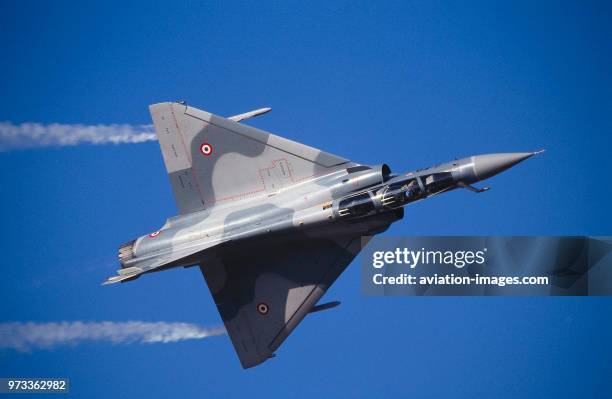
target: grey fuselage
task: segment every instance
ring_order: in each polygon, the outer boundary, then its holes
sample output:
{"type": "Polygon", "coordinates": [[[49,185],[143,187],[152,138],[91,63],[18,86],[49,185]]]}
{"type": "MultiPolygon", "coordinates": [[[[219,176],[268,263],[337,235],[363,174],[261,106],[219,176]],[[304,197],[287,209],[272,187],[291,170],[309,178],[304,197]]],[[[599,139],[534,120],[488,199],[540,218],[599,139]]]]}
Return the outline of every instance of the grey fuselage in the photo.
{"type": "Polygon", "coordinates": [[[467,188],[478,191],[470,185],[492,176],[535,154],[533,153],[509,153],[474,156],[408,172],[400,175],[393,175],[387,165],[367,166],[352,163],[333,170],[326,174],[308,179],[271,194],[263,194],[220,205],[202,211],[171,217],[159,231],[143,236],[120,247],[119,257],[123,269],[138,267],[144,272],[163,270],[172,267],[185,267],[193,265],[208,257],[219,256],[219,250],[226,243],[247,242],[261,239],[281,241],[298,237],[322,237],[341,234],[373,235],[385,230],[392,223],[403,217],[403,206],[413,202],[457,188],[467,188]]]}

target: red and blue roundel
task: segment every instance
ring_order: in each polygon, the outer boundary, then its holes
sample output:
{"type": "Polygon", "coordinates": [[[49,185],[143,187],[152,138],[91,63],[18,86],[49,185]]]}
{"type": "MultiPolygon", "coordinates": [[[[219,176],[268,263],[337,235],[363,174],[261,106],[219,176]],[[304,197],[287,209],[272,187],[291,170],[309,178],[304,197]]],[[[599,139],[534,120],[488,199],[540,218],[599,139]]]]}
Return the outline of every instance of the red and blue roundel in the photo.
{"type": "Polygon", "coordinates": [[[200,151],[203,155],[208,157],[208,156],[212,155],[213,151],[213,149],[212,145],[206,142],[205,142],[200,145],[200,151]]]}
{"type": "Polygon", "coordinates": [[[257,312],[262,315],[264,315],[268,314],[269,310],[269,306],[265,303],[259,303],[257,306],[257,312]]]}

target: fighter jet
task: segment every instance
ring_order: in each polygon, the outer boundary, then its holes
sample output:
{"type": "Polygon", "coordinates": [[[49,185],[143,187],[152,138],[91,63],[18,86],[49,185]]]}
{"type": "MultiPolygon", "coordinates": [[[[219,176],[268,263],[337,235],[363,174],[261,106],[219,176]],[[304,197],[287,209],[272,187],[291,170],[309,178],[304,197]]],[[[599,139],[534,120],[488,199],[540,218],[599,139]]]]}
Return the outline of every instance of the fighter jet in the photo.
{"type": "Polygon", "coordinates": [[[270,111],[265,108],[227,118],[188,106],[183,102],[169,102],[151,105],[150,110],[179,214],[168,219],[162,228],[119,246],[119,274],[109,278],[104,284],[134,280],[143,274],[179,267],[199,267],[209,288],[243,368],[255,366],[270,358],[307,314],[337,306],[339,302],[317,303],[362,248],[362,239],[384,232],[393,223],[403,218],[405,205],[445,192],[460,188],[482,193],[489,188],[475,188],[473,184],[491,177],[537,153],[528,152],[479,155],[395,175],[387,164],[369,166],[245,125],[241,121],[270,111]]]}

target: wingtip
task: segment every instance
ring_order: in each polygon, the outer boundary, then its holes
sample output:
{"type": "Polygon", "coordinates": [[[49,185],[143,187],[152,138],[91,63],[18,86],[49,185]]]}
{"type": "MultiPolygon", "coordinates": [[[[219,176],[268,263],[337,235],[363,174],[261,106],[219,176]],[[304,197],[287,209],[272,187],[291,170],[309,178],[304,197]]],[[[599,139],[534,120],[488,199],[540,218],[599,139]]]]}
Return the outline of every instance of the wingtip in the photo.
{"type": "Polygon", "coordinates": [[[533,155],[537,155],[545,152],[547,150],[545,149],[541,149],[532,153],[533,155]]]}
{"type": "Polygon", "coordinates": [[[116,278],[113,277],[109,278],[100,284],[103,285],[101,286],[112,284],[117,282],[121,280],[114,279],[116,278]]]}

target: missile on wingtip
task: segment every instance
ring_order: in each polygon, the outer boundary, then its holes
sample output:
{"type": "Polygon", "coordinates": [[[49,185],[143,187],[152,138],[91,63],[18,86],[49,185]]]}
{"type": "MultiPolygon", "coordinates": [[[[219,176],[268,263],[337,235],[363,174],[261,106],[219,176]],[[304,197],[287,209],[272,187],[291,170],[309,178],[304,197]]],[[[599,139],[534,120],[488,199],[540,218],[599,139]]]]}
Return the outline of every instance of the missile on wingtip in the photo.
{"type": "Polygon", "coordinates": [[[317,305],[312,308],[309,312],[309,313],[313,313],[333,308],[338,306],[342,303],[339,301],[333,301],[317,305]]]}
{"type": "Polygon", "coordinates": [[[247,119],[267,113],[271,111],[271,108],[267,107],[265,107],[237,115],[231,116],[227,118],[235,122],[239,122],[243,120],[247,119]]]}
{"type": "Polygon", "coordinates": [[[137,267],[128,267],[130,268],[121,269],[117,271],[119,275],[110,277],[104,282],[101,284],[104,285],[113,284],[119,282],[124,282],[131,281],[137,278],[142,274],[143,270],[137,267]]]}

